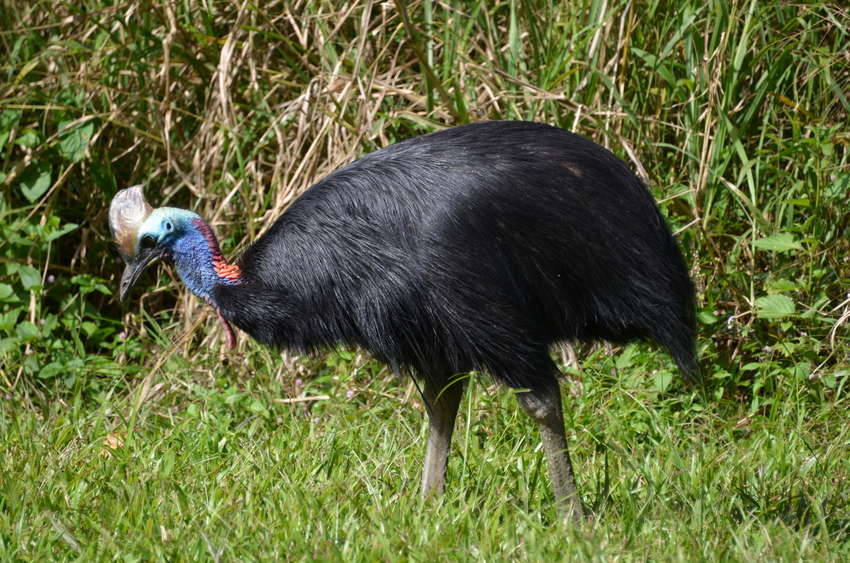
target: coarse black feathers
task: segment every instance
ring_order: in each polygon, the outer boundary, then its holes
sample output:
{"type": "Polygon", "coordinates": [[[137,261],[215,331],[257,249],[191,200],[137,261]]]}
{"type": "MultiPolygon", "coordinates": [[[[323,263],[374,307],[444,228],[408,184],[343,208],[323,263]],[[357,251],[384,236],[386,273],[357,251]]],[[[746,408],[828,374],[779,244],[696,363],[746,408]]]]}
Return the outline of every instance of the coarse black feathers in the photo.
{"type": "Polygon", "coordinates": [[[439,388],[455,375],[482,369],[513,388],[550,389],[558,371],[548,352],[551,344],[563,341],[604,340],[620,344],[636,340],[653,340],[666,347],[688,379],[696,379],[694,293],[683,258],[650,193],[625,163],[606,149],[578,135],[550,126],[529,122],[483,122],[450,129],[400,142],[366,156],[329,175],[304,193],[238,260],[242,284],[214,286],[213,299],[224,317],[265,345],[308,350],[344,342],[370,350],[376,357],[439,388]]]}

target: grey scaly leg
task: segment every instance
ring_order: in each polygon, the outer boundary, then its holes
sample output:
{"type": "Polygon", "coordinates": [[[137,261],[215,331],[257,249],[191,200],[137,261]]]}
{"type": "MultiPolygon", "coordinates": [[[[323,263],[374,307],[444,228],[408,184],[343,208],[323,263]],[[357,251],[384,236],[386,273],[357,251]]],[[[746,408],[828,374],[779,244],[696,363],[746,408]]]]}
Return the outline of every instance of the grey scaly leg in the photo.
{"type": "Polygon", "coordinates": [[[551,387],[537,392],[531,391],[515,393],[523,410],[538,424],[548,464],[558,511],[563,518],[578,522],[583,521],[583,508],[575,486],[573,470],[566,440],[559,386],[556,384],[551,387]]]}
{"type": "Polygon", "coordinates": [[[422,494],[423,498],[442,495],[444,488],[447,463],[455,421],[462,395],[463,387],[461,382],[450,383],[446,388],[434,389],[425,381],[422,392],[429,418],[429,429],[422,486],[422,494]]]}

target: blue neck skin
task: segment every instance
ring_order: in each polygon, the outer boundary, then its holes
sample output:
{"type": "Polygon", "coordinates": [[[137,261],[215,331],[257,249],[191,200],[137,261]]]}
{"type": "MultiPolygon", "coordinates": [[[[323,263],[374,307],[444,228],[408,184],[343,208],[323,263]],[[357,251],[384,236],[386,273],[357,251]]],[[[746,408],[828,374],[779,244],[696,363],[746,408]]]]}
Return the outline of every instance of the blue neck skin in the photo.
{"type": "Polygon", "coordinates": [[[235,336],[231,327],[222,314],[213,296],[213,288],[219,284],[234,285],[242,283],[238,266],[228,264],[222,255],[215,235],[206,222],[198,215],[188,210],[167,207],[154,209],[142,223],[136,237],[137,243],[136,256],[141,252],[142,245],[158,244],[163,250],[161,257],[173,259],[179,276],[189,290],[209,303],[215,308],[227,334],[228,344],[231,349],[235,346],[235,336]]]}
{"type": "Polygon", "coordinates": [[[171,256],[175,264],[179,276],[188,289],[196,295],[217,306],[214,301],[212,291],[213,287],[217,284],[232,284],[229,280],[218,275],[213,262],[213,254],[208,241],[202,233],[194,228],[189,228],[183,236],[176,240],[171,250],[171,256]]]}
{"type": "MultiPolygon", "coordinates": [[[[148,233],[168,250],[164,255],[170,257],[175,264],[179,276],[190,291],[218,308],[213,297],[213,288],[218,284],[234,285],[239,282],[232,277],[226,277],[228,266],[222,255],[214,233],[203,219],[191,211],[174,208],[160,208],[153,211],[142,226],[142,233],[148,233]]],[[[140,239],[144,238],[145,234],[141,234],[140,239]]]]}

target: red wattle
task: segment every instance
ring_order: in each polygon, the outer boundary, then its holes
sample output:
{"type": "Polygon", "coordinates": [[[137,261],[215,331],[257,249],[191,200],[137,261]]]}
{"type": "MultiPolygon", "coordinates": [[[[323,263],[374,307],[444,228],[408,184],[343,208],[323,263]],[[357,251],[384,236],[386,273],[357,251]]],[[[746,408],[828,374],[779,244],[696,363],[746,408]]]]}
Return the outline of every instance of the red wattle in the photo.
{"type": "Polygon", "coordinates": [[[216,309],[217,313],[220,320],[225,330],[227,336],[228,348],[232,351],[235,347],[235,334],[229,322],[225,319],[220,310],[216,309]]]}

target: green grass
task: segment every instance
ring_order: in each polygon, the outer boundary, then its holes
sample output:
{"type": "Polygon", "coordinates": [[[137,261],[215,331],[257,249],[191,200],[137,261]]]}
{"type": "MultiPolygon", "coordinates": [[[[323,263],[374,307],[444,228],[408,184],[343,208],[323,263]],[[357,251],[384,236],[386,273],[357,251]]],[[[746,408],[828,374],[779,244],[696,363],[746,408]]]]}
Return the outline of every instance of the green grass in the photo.
{"type": "Polygon", "coordinates": [[[415,395],[404,404],[405,386],[351,353],[341,352],[319,365],[304,393],[331,395],[327,400],[295,405],[275,403],[284,390],[267,375],[278,365],[266,365],[255,378],[241,382],[226,368],[209,385],[184,384],[199,377],[194,367],[173,359],[160,400],[147,400],[136,410],[137,396],[109,399],[95,407],[55,403],[45,420],[3,405],[3,456],[0,465],[0,551],[5,559],[26,560],[410,560],[843,561],[850,553],[850,514],[847,509],[848,430],[834,423],[849,406],[846,395],[820,408],[793,396],[807,393],[805,383],[784,373],[781,391],[790,395],[769,415],[706,412],[686,393],[659,393],[647,385],[646,371],[657,367],[653,354],[645,354],[627,369],[584,372],[584,392],[575,397],[565,392],[571,441],[584,500],[596,516],[581,529],[564,528],[556,519],[537,431],[508,393],[475,385],[463,404],[449,468],[447,495],[438,502],[422,502],[418,492],[426,425],[415,395]],[[103,446],[107,436],[115,436],[114,449],[103,446]]]}
{"type": "Polygon", "coordinates": [[[549,1],[374,3],[367,0],[265,3],[82,0],[74,3],[1,1],[0,13],[0,560],[282,560],[845,561],[850,556],[847,407],[850,258],[850,14],[839,2],[549,1]],[[416,392],[355,350],[339,349],[311,358],[278,357],[241,336],[235,352],[226,351],[215,315],[180,285],[167,265],[146,277],[129,306],[113,295],[122,267],[109,239],[105,210],[117,189],[145,182],[150,202],[191,208],[210,219],[228,253],[238,253],[311,184],[347,161],[403,138],[481,119],[532,119],[566,127],[609,147],[646,179],[686,252],[699,293],[700,349],[707,387],[700,397],[683,390],[667,356],[647,347],[577,349],[583,370],[565,365],[566,423],[583,501],[596,517],[579,529],[564,528],[555,515],[537,432],[509,394],[479,377],[462,406],[444,499],[424,504],[418,496],[426,426],[416,392]],[[294,405],[280,400],[304,395],[330,398],[294,405]]]}

